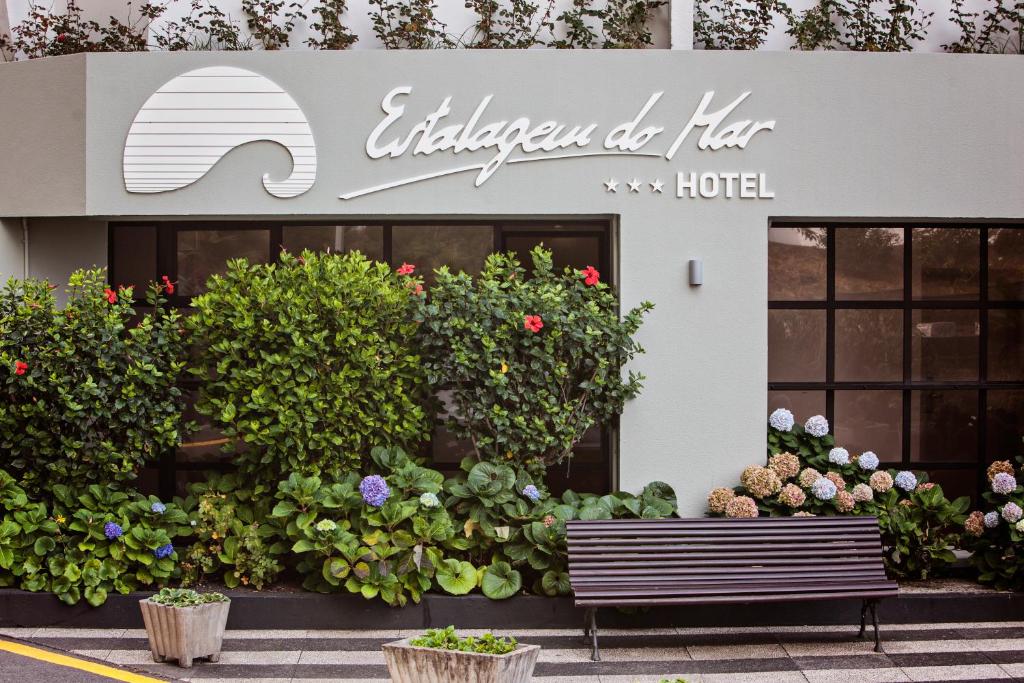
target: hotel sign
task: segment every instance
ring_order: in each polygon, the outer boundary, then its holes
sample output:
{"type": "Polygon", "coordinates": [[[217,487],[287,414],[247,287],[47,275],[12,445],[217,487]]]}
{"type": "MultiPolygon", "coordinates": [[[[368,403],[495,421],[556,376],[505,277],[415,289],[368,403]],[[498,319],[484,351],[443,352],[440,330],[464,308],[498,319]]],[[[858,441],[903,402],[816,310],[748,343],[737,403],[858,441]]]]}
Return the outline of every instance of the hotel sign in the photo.
{"type": "MultiPolygon", "coordinates": [[[[657,123],[652,113],[665,91],[653,92],[632,118],[603,129],[598,123],[532,119],[524,116],[510,120],[488,115],[495,95],[484,95],[466,120],[452,119],[452,96],[445,97],[431,113],[416,121],[406,120],[406,102],[415,94],[410,86],[395,87],[382,98],[383,117],[366,138],[365,151],[370,159],[383,160],[415,156],[440,156],[448,162],[438,170],[342,192],[338,198],[346,200],[456,174],[474,174],[474,187],[480,187],[506,165],[558,161],[588,157],[642,157],[672,160],[689,139],[699,150],[744,149],[757,134],[774,130],[776,121],[742,118],[736,112],[751,93],[744,91],[730,100],[717,98],[714,91],[706,91],[690,116],[657,123]]],[[[158,193],[181,189],[196,182],[231,150],[253,141],[271,141],[283,146],[292,157],[293,169],[287,179],[275,180],[263,174],[263,186],[273,197],[288,198],[304,194],[316,182],[317,149],[310,125],[301,107],[281,87],[255,72],[233,67],[211,67],[190,71],[167,82],[145,102],[133,120],[124,148],[123,171],[126,190],[132,193],[158,193]]],[[[676,196],[683,198],[773,199],[764,173],[750,172],[703,173],[688,170],[675,173],[676,196]]],[[[648,184],[652,193],[663,193],[665,183],[658,179],[645,184],[636,178],[622,182],[623,193],[637,192],[648,184]]],[[[611,177],[597,185],[607,193],[618,193],[620,182],[611,177]]]]}

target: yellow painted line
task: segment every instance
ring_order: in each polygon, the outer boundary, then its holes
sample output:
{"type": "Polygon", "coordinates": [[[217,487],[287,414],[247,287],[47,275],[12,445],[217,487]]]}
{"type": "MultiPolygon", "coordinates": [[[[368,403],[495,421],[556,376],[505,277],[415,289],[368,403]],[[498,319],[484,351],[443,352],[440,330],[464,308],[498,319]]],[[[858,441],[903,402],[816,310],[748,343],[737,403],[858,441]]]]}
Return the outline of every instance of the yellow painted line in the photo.
{"type": "Polygon", "coordinates": [[[61,666],[72,668],[128,683],[164,683],[163,679],[158,679],[117,669],[112,667],[52,652],[42,649],[8,641],[0,640],[0,650],[61,666]]]}

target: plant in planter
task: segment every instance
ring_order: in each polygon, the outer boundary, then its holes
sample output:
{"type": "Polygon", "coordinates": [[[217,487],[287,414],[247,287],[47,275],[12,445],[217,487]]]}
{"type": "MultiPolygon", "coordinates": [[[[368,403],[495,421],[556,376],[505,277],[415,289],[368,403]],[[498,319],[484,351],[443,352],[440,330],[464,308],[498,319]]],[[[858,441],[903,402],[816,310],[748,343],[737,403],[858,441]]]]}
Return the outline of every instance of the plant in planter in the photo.
{"type": "Polygon", "coordinates": [[[479,637],[459,637],[452,625],[444,629],[430,629],[422,636],[383,645],[385,658],[392,680],[398,683],[440,683],[470,681],[481,683],[525,683],[530,680],[540,651],[540,646],[519,644],[515,639],[495,636],[489,633],[479,637]]]}
{"type": "Polygon", "coordinates": [[[141,600],[140,604],[153,658],[158,662],[175,659],[180,667],[191,667],[193,660],[199,657],[206,657],[213,662],[218,662],[231,600],[219,593],[199,593],[190,589],[174,589],[166,588],[149,598],[141,600]]]}
{"type": "MultiPolygon", "coordinates": [[[[972,511],[964,523],[964,547],[973,551],[972,562],[978,572],[978,581],[1001,590],[1024,590],[1024,487],[1018,483],[1020,477],[1024,477],[1024,466],[1018,470],[1010,461],[1003,460],[990,465],[987,472],[990,490],[983,494],[985,505],[983,510],[972,511]]],[[[1024,465],[1024,457],[1017,457],[1018,465],[1024,465]]]]}

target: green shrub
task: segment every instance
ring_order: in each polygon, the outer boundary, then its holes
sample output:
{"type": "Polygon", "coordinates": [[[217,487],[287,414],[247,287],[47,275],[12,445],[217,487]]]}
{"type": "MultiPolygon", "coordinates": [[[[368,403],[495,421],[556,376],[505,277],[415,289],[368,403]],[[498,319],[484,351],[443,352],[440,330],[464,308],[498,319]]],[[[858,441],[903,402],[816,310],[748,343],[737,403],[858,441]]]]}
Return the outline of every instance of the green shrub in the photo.
{"type": "Polygon", "coordinates": [[[497,655],[507,654],[515,650],[517,646],[517,639],[506,637],[497,637],[490,633],[486,633],[478,637],[473,636],[459,637],[456,632],[454,626],[449,626],[443,629],[428,629],[423,635],[410,640],[411,646],[497,655]]]}
{"type": "Polygon", "coordinates": [[[564,461],[589,427],[602,424],[621,412],[625,402],[640,393],[642,376],[630,372],[624,380],[622,367],[642,350],[633,337],[652,304],[645,302],[620,319],[616,294],[591,271],[554,272],[550,252],[539,247],[532,252],[533,270],[529,276],[512,254],[491,254],[478,278],[440,268],[428,299],[420,299],[420,342],[430,385],[449,390],[455,408],[446,426],[457,436],[471,440],[479,459],[506,462],[513,460],[539,475],[547,465],[564,461]]]}
{"type": "MultiPolygon", "coordinates": [[[[296,473],[280,483],[273,515],[283,526],[305,588],[322,592],[342,590],[361,594],[368,599],[379,597],[390,605],[402,606],[410,599],[417,603],[421,595],[432,587],[435,574],[439,577],[445,572],[442,544],[454,534],[451,519],[437,497],[444,479],[440,473],[421,466],[399,449],[376,447],[371,452],[372,467],[366,469],[367,476],[383,477],[389,490],[386,500],[370,502],[359,489],[364,477],[354,472],[347,473],[341,480],[330,482],[315,476],[306,477],[296,473]]],[[[472,587],[476,586],[475,568],[472,587]]]]}
{"type": "Polygon", "coordinates": [[[218,592],[210,592],[200,593],[191,589],[182,589],[164,588],[150,598],[150,601],[161,605],[179,608],[195,607],[200,605],[221,602],[230,602],[226,596],[218,592]]]}
{"type": "Polygon", "coordinates": [[[48,514],[48,504],[31,500],[6,472],[0,471],[0,500],[4,514],[0,524],[0,585],[15,585],[26,590],[51,592],[68,604],[75,604],[83,598],[93,606],[104,603],[111,590],[126,594],[141,587],[158,586],[177,576],[173,539],[190,534],[187,514],[176,504],[164,504],[155,498],[121,492],[108,486],[92,485],[77,491],[62,485],[53,486],[52,514],[48,514]]]}
{"type": "Polygon", "coordinates": [[[964,523],[963,547],[973,551],[972,562],[978,573],[978,581],[1001,590],[1024,590],[1024,520],[1021,515],[1024,507],[1024,487],[1018,483],[1018,478],[1024,476],[1024,457],[1018,456],[1017,463],[1022,466],[1018,471],[1010,461],[999,461],[991,464],[987,471],[990,490],[983,494],[988,512],[973,511],[964,523]]]}
{"type": "Polygon", "coordinates": [[[43,493],[57,483],[79,487],[92,483],[117,486],[134,479],[143,464],[178,444],[182,427],[182,395],[176,384],[184,365],[185,340],[180,313],[163,305],[162,286],[152,285],[146,298],[153,311],[136,319],[130,289],[112,290],[106,287],[103,270],[78,270],[70,277],[65,308],[58,308],[50,284],[37,279],[9,280],[0,293],[0,464],[32,494],[43,493]]]}
{"type": "Polygon", "coordinates": [[[952,549],[959,543],[959,529],[969,505],[967,496],[951,501],[944,496],[941,486],[928,482],[926,473],[878,469],[878,457],[870,451],[855,456],[836,446],[825,419],[820,416],[811,417],[804,426],[794,424],[792,414],[781,409],[774,412],[768,426],[768,461],[765,466],[751,465],[742,472],[740,485],[733,488],[717,488],[708,495],[709,514],[728,517],[810,515],[872,515],[878,518],[887,570],[894,577],[910,579],[923,579],[949,568],[956,559],[952,549]]]}
{"type": "Polygon", "coordinates": [[[183,585],[194,585],[210,577],[218,577],[229,589],[244,585],[260,590],[274,581],[283,569],[281,557],[287,547],[280,541],[280,530],[269,516],[273,504],[272,491],[258,482],[248,482],[238,474],[214,475],[205,482],[190,485],[187,503],[196,539],[185,552],[181,564],[183,585]]]}
{"type": "Polygon", "coordinates": [[[210,278],[206,293],[192,300],[197,312],[188,319],[199,346],[197,374],[204,379],[196,408],[222,430],[230,442],[225,446],[242,473],[272,485],[292,472],[341,474],[358,465],[373,447],[394,445],[413,450],[427,435],[431,424],[422,406],[425,388],[423,370],[413,340],[417,326],[412,316],[416,281],[393,273],[385,264],[373,263],[360,254],[318,254],[306,251],[299,257],[282,252],[279,264],[249,264],[243,260],[229,261],[226,274],[210,278]]]}

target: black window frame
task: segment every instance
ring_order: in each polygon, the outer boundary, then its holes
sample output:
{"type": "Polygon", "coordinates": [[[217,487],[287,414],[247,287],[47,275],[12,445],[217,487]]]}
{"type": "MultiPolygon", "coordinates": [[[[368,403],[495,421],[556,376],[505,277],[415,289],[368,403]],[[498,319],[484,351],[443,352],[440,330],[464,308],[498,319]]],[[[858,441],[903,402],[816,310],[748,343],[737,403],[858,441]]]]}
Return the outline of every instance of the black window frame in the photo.
{"type": "Polygon", "coordinates": [[[1024,224],[1013,222],[958,222],[901,219],[888,221],[771,221],[768,228],[817,228],[826,230],[826,290],[824,299],[768,300],[768,310],[824,310],[826,315],[825,328],[825,381],[767,381],[767,391],[808,391],[825,392],[825,416],[835,431],[835,390],[879,390],[900,391],[902,404],[900,468],[927,471],[974,470],[976,475],[975,500],[988,488],[986,468],[995,458],[988,451],[988,391],[993,390],[1024,390],[1024,381],[994,381],[988,379],[988,354],[989,310],[1024,310],[1024,300],[989,300],[989,230],[1008,229],[1024,229],[1024,224]],[[836,381],[835,376],[835,322],[836,310],[881,309],[902,311],[902,378],[898,381],[836,381]],[[836,231],[851,228],[900,228],[904,229],[902,297],[898,299],[836,299],[836,231]],[[979,291],[977,299],[934,298],[914,299],[913,280],[913,229],[922,227],[979,229],[979,291]],[[913,311],[928,309],[977,311],[979,324],[978,380],[913,380],[913,311]],[[914,390],[977,390],[977,456],[975,460],[949,461],[912,460],[912,398],[914,390]]]}
{"type": "MultiPolygon", "coordinates": [[[[277,218],[242,220],[193,219],[109,221],[108,226],[108,282],[118,283],[113,233],[116,229],[153,228],[157,230],[155,268],[154,278],[167,275],[172,282],[178,280],[177,237],[180,231],[270,230],[268,262],[274,262],[283,246],[284,230],[289,227],[381,226],[383,235],[383,260],[393,267],[393,227],[398,226],[490,226],[492,230],[492,251],[504,251],[508,235],[537,237],[574,235],[598,238],[599,242],[599,263],[595,265],[602,274],[608,274],[605,280],[613,281],[612,256],[613,220],[609,218],[562,218],[496,219],[485,217],[474,219],[453,219],[424,217],[396,220],[380,220],[371,216],[360,219],[283,219],[277,218]]],[[[174,496],[179,472],[227,472],[235,469],[228,461],[180,461],[176,450],[159,454],[156,464],[159,495],[167,500],[174,496]]],[[[618,418],[601,431],[601,450],[609,492],[616,490],[618,476],[617,449],[613,448],[613,434],[618,432],[618,418]]],[[[187,309],[192,297],[176,293],[167,297],[170,306],[187,309]]],[[[199,380],[186,376],[180,383],[184,392],[198,389],[199,380]]],[[[421,454],[430,457],[433,431],[421,454]]],[[[144,302],[145,292],[138,288],[135,293],[136,303],[144,302]]],[[[602,466],[573,462],[573,467],[598,468],[602,466]]],[[[446,474],[454,469],[441,468],[446,474]]]]}

